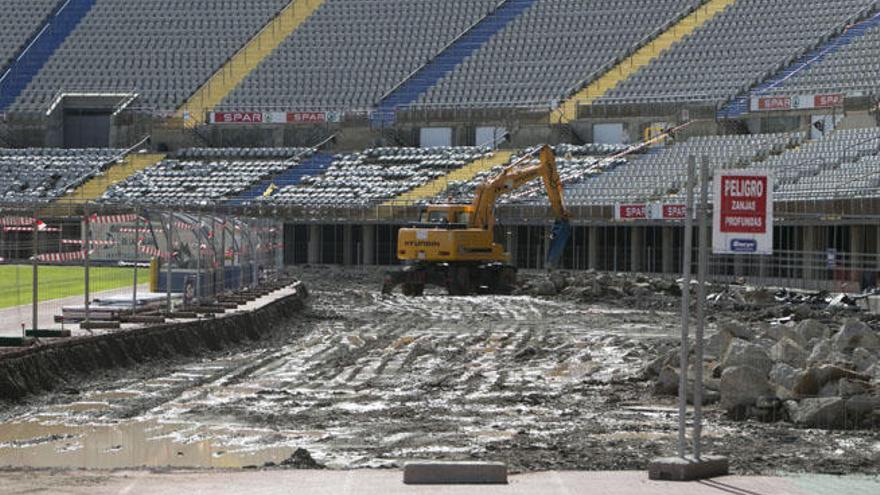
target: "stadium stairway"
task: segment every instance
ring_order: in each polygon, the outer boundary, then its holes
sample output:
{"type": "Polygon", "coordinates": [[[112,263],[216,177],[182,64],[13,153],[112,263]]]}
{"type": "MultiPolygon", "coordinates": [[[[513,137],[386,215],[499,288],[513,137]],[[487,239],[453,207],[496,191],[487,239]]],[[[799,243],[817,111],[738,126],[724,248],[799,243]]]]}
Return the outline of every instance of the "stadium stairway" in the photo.
{"type": "Polygon", "coordinates": [[[642,67],[647,65],[675,43],[681,40],[711,20],[718,14],[738,0],[708,0],[702,5],[683,17],[666,30],[621,61],[563,102],[551,115],[551,124],[564,123],[569,123],[577,118],[577,108],[579,104],[589,105],[635,73],[642,67]]]}
{"type": "Polygon", "coordinates": [[[481,158],[453,171],[446,175],[438,178],[403,194],[383,204],[383,206],[389,206],[402,203],[408,204],[433,198],[445,190],[447,186],[450,182],[459,181],[464,182],[473,179],[478,173],[489,170],[495,166],[507,164],[513,155],[512,151],[496,151],[493,156],[487,159],[481,158]]]}
{"type": "Polygon", "coordinates": [[[325,0],[293,0],[274,18],[268,23],[205,82],[178,110],[177,116],[183,118],[189,116],[185,123],[186,127],[194,127],[205,122],[206,114],[215,107],[244,80],[247,75],[251,72],[288,37],[295,31],[316,11],[324,4],[325,0]]]}
{"type": "Polygon", "coordinates": [[[506,0],[485,16],[443,49],[439,54],[412,74],[404,81],[382,98],[373,115],[373,124],[379,126],[394,123],[394,108],[411,104],[498,33],[535,3],[537,0],[506,0]]]}
{"type": "Polygon", "coordinates": [[[124,180],[134,174],[158,163],[165,158],[165,154],[153,154],[131,153],[124,158],[121,162],[112,164],[104,173],[89,180],[57,201],[64,203],[82,203],[100,198],[111,186],[124,180]]]}
{"type": "Polygon", "coordinates": [[[728,119],[737,118],[750,111],[750,101],[752,96],[760,96],[780,87],[784,87],[786,81],[815,64],[832,55],[839,50],[865,34],[870,30],[880,25],[880,13],[874,13],[869,17],[857,23],[837,36],[832,38],[805,54],[790,65],[746,93],[738,96],[719,110],[718,117],[728,119]]]}
{"type": "Polygon", "coordinates": [[[96,0],[60,0],[58,6],[47,18],[45,22],[35,33],[32,39],[14,59],[7,70],[0,78],[0,113],[12,105],[46,63],[55,51],[74,30],[91,9],[96,0]]]}
{"type": "Polygon", "coordinates": [[[274,177],[264,180],[227,202],[229,206],[237,206],[251,201],[263,195],[273,186],[279,189],[285,186],[298,185],[303,178],[322,174],[334,160],[333,155],[324,153],[316,153],[309,158],[279,174],[274,177]]]}

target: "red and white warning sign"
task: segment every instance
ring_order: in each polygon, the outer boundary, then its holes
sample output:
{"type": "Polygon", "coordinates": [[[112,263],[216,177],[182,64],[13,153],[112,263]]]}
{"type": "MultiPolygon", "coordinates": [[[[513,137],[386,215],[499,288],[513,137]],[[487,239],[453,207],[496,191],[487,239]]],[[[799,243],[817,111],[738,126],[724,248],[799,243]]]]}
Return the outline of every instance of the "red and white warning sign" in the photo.
{"type": "Polygon", "coordinates": [[[714,179],[714,189],[715,207],[713,211],[713,252],[717,254],[772,254],[773,246],[773,184],[772,177],[768,172],[749,170],[738,171],[718,171],[714,179]]]}

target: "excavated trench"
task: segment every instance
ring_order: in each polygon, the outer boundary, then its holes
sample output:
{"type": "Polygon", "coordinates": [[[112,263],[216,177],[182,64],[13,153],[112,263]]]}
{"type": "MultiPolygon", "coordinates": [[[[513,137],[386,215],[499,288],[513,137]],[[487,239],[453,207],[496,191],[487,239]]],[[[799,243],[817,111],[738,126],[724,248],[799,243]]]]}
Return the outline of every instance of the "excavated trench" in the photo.
{"type": "MultiPolygon", "coordinates": [[[[315,461],[330,468],[394,467],[409,459],[486,459],[506,461],[514,471],[557,469],[644,469],[651,458],[672,453],[676,422],[675,399],[654,397],[644,365],[675,346],[678,332],[677,308],[664,301],[634,305],[621,300],[589,304],[564,298],[542,298],[527,295],[451,297],[433,291],[420,298],[380,295],[381,274],[377,271],[350,271],[313,267],[295,275],[309,286],[310,304],[304,311],[287,313],[273,336],[194,357],[196,352],[90,375],[90,379],[0,409],[0,466],[111,468],[149,467],[308,467],[315,461]]],[[[806,430],[781,423],[735,422],[710,406],[705,430],[707,451],[730,456],[736,473],[789,471],[878,473],[880,440],[876,432],[806,430]]]]}

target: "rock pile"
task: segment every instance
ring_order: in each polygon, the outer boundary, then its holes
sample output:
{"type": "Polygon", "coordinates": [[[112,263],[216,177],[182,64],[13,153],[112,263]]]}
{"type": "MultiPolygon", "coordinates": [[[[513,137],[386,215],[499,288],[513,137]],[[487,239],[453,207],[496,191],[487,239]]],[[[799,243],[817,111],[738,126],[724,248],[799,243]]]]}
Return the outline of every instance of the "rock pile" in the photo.
{"type": "MultiPolygon", "coordinates": [[[[706,404],[717,400],[730,417],[737,419],[755,418],[766,421],[787,420],[806,427],[834,429],[845,428],[872,428],[880,424],[880,331],[857,319],[846,319],[834,329],[819,321],[808,319],[796,323],[792,322],[785,325],[766,326],[758,331],[736,322],[718,323],[718,331],[705,342],[704,383],[706,404]]],[[[645,373],[654,380],[655,394],[677,394],[678,368],[678,349],[673,349],[646,366],[645,373]]]]}
{"type": "Polygon", "coordinates": [[[673,280],[654,278],[638,274],[597,272],[593,270],[575,272],[555,271],[546,276],[530,277],[520,277],[517,293],[543,297],[559,296],[569,300],[587,303],[605,302],[610,301],[631,303],[641,307],[648,305],[659,307],[673,307],[680,302],[681,290],[679,284],[673,280]]]}

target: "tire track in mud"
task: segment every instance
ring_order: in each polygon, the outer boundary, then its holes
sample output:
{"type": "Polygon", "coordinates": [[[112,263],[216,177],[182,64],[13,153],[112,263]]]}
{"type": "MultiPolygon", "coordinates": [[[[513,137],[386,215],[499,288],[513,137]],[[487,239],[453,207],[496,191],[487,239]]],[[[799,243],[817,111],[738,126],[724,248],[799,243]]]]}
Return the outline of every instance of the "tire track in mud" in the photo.
{"type": "MultiPolygon", "coordinates": [[[[278,463],[299,446],[308,449],[316,459],[335,468],[395,466],[410,458],[506,460],[514,470],[569,469],[643,469],[648,459],[669,452],[675,425],[674,404],[651,397],[648,384],[640,379],[641,368],[677,333],[677,314],[592,306],[526,297],[381,297],[375,275],[348,275],[341,281],[320,270],[302,274],[312,293],[312,308],[296,322],[301,336],[278,346],[223,356],[172,368],[145,379],[131,378],[84,393],[61,412],[63,421],[84,424],[103,422],[148,421],[166,425],[162,432],[185,444],[209,438],[229,451],[280,452],[272,461],[278,463]],[[102,400],[108,407],[76,411],[77,401],[102,400]],[[114,392],[125,393],[122,398],[107,398],[114,392]]],[[[719,414],[709,410],[706,434],[709,442],[749,435],[742,452],[754,452],[769,426],[745,428],[722,421],[719,414]]],[[[59,420],[43,407],[20,411],[24,420],[59,420]]],[[[854,442],[852,449],[870,450],[870,443],[854,442]]],[[[820,440],[806,438],[822,453],[820,440]]]]}

